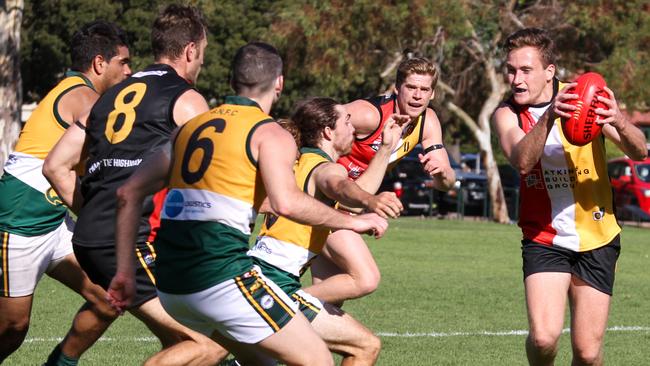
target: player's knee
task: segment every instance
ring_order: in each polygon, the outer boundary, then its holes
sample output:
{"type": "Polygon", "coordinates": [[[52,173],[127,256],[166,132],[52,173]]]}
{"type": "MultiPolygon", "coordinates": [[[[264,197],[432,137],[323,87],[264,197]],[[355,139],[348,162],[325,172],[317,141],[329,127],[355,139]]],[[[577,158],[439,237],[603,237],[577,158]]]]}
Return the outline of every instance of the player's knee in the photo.
{"type": "Polygon", "coordinates": [[[380,338],[373,334],[370,334],[366,337],[364,337],[364,345],[363,349],[367,359],[374,361],[377,359],[381,349],[382,344],[380,338]]]}
{"type": "Polygon", "coordinates": [[[552,354],[556,353],[559,336],[544,332],[538,332],[529,334],[527,341],[537,352],[545,354],[552,354]]]}
{"type": "Polygon", "coordinates": [[[375,291],[378,287],[381,279],[381,274],[377,271],[372,271],[356,279],[358,294],[357,292],[357,297],[365,296],[375,291]]]}
{"type": "Polygon", "coordinates": [[[197,355],[201,358],[201,362],[198,364],[212,365],[216,365],[221,361],[226,358],[229,353],[226,349],[222,347],[215,342],[208,339],[204,342],[198,342],[197,355]]]}
{"type": "Polygon", "coordinates": [[[0,320],[0,334],[4,338],[10,337],[13,338],[24,338],[29,328],[30,321],[29,316],[25,316],[12,319],[7,318],[0,320]]]}
{"type": "Polygon", "coordinates": [[[601,351],[601,346],[594,344],[592,344],[586,347],[578,347],[574,348],[573,352],[573,356],[574,360],[573,364],[582,365],[595,365],[599,364],[602,356],[601,351]]]}

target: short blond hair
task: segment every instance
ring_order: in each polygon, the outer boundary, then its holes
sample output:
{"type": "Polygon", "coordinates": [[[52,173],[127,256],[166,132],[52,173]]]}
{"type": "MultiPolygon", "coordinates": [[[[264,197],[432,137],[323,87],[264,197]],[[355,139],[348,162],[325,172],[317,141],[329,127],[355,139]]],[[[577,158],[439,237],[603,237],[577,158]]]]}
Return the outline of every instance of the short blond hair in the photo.
{"type": "Polygon", "coordinates": [[[426,58],[420,57],[415,57],[401,62],[397,69],[396,86],[399,88],[409,75],[413,74],[428,75],[432,76],[432,88],[434,88],[437,84],[439,72],[436,66],[426,58]]]}

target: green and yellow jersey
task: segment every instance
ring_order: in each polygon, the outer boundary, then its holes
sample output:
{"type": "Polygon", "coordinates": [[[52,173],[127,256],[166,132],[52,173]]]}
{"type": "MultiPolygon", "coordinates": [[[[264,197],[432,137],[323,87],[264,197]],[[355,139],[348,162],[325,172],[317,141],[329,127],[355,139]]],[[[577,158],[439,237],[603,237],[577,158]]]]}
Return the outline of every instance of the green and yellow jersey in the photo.
{"type": "MultiPolygon", "coordinates": [[[[254,247],[248,253],[262,269],[264,274],[276,283],[288,294],[292,294],[301,287],[299,279],[311,262],[322,250],[330,230],[297,223],[281,216],[267,215],[254,247]]],[[[301,148],[301,155],[294,168],[297,184],[304,192],[313,196],[320,201],[333,207],[336,202],[328,198],[317,189],[313,192],[309,191],[310,180],[315,169],[322,164],[332,162],[331,158],[320,149],[308,148],[301,148]]]]}
{"type": "Polygon", "coordinates": [[[157,285],[163,292],[180,294],[200,291],[250,270],[253,264],[252,259],[247,255],[248,241],[258,208],[266,195],[262,181],[250,149],[250,142],[255,129],[261,125],[273,121],[254,101],[243,97],[226,97],[226,103],[191,120],[180,129],[174,143],[173,165],[170,176],[169,191],[161,215],[162,221],[155,244],[158,251],[156,266],[157,285]],[[192,277],[191,283],[182,279],[192,277]],[[181,278],[178,273],[184,274],[181,278]]]}
{"type": "Polygon", "coordinates": [[[65,217],[66,209],[61,200],[54,191],[42,173],[42,168],[45,158],[73,121],[66,121],[58,114],[58,104],[60,100],[67,92],[82,86],[93,87],[89,80],[80,73],[76,72],[67,72],[65,78],[53,89],[44,98],[33,112],[22,130],[14,150],[10,155],[4,167],[4,173],[0,181],[0,230],[24,236],[34,236],[46,234],[57,228],[65,217]]]}

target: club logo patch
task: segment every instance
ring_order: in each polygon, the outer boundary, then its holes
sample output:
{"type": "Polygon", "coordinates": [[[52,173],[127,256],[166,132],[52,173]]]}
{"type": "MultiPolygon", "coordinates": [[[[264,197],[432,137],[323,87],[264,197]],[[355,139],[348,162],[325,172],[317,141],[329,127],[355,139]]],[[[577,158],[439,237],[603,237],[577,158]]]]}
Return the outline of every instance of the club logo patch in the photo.
{"type": "Polygon", "coordinates": [[[45,197],[47,201],[51,204],[56,206],[61,205],[62,205],[62,201],[60,197],[58,195],[53,188],[50,187],[45,193],[45,197]]]}
{"type": "Polygon", "coordinates": [[[265,295],[261,298],[260,303],[261,307],[267,310],[271,308],[274,304],[274,302],[273,298],[269,295],[265,295]]]}

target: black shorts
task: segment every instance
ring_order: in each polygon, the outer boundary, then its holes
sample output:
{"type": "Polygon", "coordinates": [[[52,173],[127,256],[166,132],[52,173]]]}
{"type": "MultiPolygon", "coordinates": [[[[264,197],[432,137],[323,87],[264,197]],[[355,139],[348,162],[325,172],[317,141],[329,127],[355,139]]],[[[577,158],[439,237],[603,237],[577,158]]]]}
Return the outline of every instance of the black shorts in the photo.
{"type": "MultiPolygon", "coordinates": [[[[102,247],[90,247],[73,245],[75,255],[82,268],[93,282],[99,285],[104,289],[108,289],[111,281],[116,272],[116,252],[114,246],[102,247]]],[[[154,275],[155,252],[152,245],[146,244],[138,244],[136,248],[135,266],[136,272],[136,294],[133,302],[131,308],[138,306],[157,296],[154,275]]]]}
{"type": "Polygon", "coordinates": [[[620,238],[618,234],[611,242],[604,246],[585,252],[576,252],[560,247],[544,245],[527,239],[522,240],[522,252],[524,279],[531,274],[542,272],[559,272],[570,273],[578,277],[592,287],[611,296],[613,291],[616,263],[620,253],[620,238]]]}

